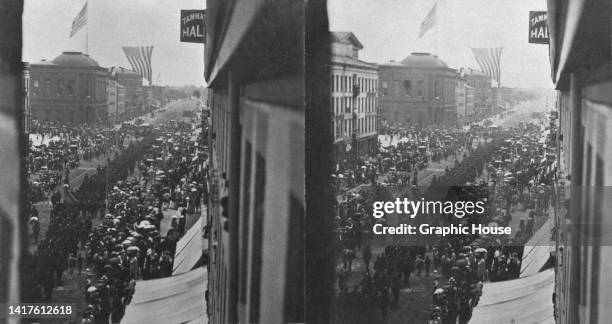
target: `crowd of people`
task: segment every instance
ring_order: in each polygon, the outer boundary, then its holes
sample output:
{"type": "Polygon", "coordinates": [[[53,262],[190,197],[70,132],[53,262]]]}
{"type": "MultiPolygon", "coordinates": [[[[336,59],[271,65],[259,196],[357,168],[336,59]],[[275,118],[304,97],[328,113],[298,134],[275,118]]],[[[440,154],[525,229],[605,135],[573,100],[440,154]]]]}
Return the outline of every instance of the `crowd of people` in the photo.
{"type": "Polygon", "coordinates": [[[376,319],[384,322],[388,310],[398,306],[400,289],[410,285],[410,274],[433,276],[431,323],[467,323],[481,295],[483,283],[515,279],[520,276],[523,246],[546,218],[553,194],[552,189],[556,173],[554,140],[549,134],[554,133],[555,121],[542,118],[503,129],[497,126],[472,125],[470,129],[456,130],[433,129],[396,131],[384,138],[377,157],[340,164],[336,173],[338,198],[335,217],[339,259],[337,274],[339,294],[357,292],[371,305],[376,305],[376,319]],[[376,253],[379,243],[372,240],[371,230],[374,222],[387,223],[386,216],[379,219],[371,217],[373,201],[392,201],[398,195],[406,195],[413,199],[423,198],[428,201],[485,201],[484,214],[458,218],[451,215],[439,215],[427,221],[440,226],[455,224],[467,225],[480,224],[491,226],[513,226],[522,213],[529,216],[522,219],[512,235],[453,235],[419,246],[401,246],[382,242],[384,252],[376,253]],[[455,160],[440,176],[433,176],[428,188],[416,188],[418,172],[430,164],[450,159],[455,160]],[[354,262],[360,255],[364,270],[361,280],[355,285],[354,262]]]}
{"type": "MultiPolygon", "coordinates": [[[[118,128],[110,145],[117,145],[116,154],[109,156],[107,165],[98,167],[95,173],[85,176],[80,187],[73,191],[67,184],[51,195],[52,206],[48,228],[42,240],[37,239],[38,248],[28,260],[28,265],[32,271],[31,278],[37,282],[28,293],[32,299],[51,301],[54,287],[63,285],[66,271],[80,273],[86,267],[88,275],[84,296],[86,306],[81,323],[108,323],[109,317],[114,324],[119,322],[134,292],[136,281],[171,276],[176,243],[185,232],[190,215],[199,214],[202,197],[207,194],[205,180],[207,156],[198,145],[205,138],[195,136],[191,123],[171,121],[152,130],[125,148],[118,143],[121,138],[135,137],[134,128],[118,128]],[[164,222],[164,212],[172,214],[170,221],[164,222]]],[[[29,205],[32,233],[38,224],[38,212],[30,200],[29,205]]]]}
{"type": "Polygon", "coordinates": [[[31,198],[36,202],[46,200],[47,196],[66,178],[71,170],[78,167],[82,161],[90,161],[106,154],[114,148],[121,147],[126,136],[126,129],[116,128],[111,128],[101,125],[70,125],[49,121],[39,121],[34,118],[29,139],[29,148],[26,163],[26,167],[29,178],[29,189],[31,193],[31,198]]]}

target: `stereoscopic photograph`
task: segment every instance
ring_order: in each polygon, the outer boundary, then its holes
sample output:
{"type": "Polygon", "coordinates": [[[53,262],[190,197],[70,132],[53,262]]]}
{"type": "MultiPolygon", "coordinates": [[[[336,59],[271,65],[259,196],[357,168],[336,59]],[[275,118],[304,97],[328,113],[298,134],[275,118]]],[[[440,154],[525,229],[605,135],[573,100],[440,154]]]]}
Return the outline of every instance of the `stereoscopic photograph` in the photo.
{"type": "Polygon", "coordinates": [[[549,324],[610,323],[612,290],[604,278],[612,268],[612,213],[612,124],[612,2],[601,0],[132,0],[0,0],[0,323],[98,324],[295,323],[549,324]]]}

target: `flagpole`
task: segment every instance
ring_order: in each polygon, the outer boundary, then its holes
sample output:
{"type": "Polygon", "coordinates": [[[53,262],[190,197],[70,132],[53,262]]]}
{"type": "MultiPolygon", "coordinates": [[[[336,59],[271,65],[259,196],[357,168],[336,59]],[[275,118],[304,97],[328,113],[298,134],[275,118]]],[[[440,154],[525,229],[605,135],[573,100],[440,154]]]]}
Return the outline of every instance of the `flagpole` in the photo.
{"type": "MultiPolygon", "coordinates": [[[[439,24],[438,19],[439,21],[439,15],[437,11],[435,14],[436,15],[434,24],[435,24],[434,47],[434,55],[436,55],[440,56],[440,54],[438,51],[438,34],[439,24]]],[[[436,8],[436,11],[440,10],[439,9],[439,5],[438,7],[439,1],[436,0],[435,4],[436,8]]]]}
{"type": "Polygon", "coordinates": [[[87,7],[88,7],[86,11],[86,46],[86,54],[89,54],[88,43],[89,25],[90,24],[89,19],[89,9],[90,9],[87,3],[86,2],[87,7]]]}

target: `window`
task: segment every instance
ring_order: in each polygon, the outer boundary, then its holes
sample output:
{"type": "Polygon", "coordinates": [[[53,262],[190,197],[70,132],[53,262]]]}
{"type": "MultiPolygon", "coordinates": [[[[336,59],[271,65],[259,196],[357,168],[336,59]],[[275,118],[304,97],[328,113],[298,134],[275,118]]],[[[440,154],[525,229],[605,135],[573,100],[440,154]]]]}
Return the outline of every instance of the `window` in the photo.
{"type": "Polygon", "coordinates": [[[439,96],[439,91],[438,87],[439,85],[437,80],[434,80],[433,83],[434,98],[438,98],[439,96]]]}
{"type": "Polygon", "coordinates": [[[423,97],[423,83],[425,83],[421,80],[420,79],[417,83],[417,96],[419,97],[423,97]]]}
{"type": "Polygon", "coordinates": [[[382,81],[382,96],[386,96],[387,94],[388,83],[386,81],[382,81]]]}
{"type": "Polygon", "coordinates": [[[395,80],[394,83],[394,92],[395,94],[399,94],[399,80],[395,80]]]}
{"type": "Polygon", "coordinates": [[[45,90],[44,88],[45,93],[45,97],[50,98],[52,93],[52,88],[51,90],[52,84],[50,79],[45,79],[45,90]]]}
{"type": "Polygon", "coordinates": [[[403,86],[405,91],[405,95],[407,96],[411,96],[411,84],[410,80],[404,80],[403,82],[403,86]]]}
{"type": "Polygon", "coordinates": [[[38,80],[34,80],[32,81],[33,87],[33,92],[32,92],[34,96],[37,96],[39,92],[38,93],[39,89],[39,82],[38,80]]]}
{"type": "Polygon", "coordinates": [[[66,86],[68,96],[75,96],[75,89],[74,91],[75,84],[75,80],[69,80],[66,86]]]}

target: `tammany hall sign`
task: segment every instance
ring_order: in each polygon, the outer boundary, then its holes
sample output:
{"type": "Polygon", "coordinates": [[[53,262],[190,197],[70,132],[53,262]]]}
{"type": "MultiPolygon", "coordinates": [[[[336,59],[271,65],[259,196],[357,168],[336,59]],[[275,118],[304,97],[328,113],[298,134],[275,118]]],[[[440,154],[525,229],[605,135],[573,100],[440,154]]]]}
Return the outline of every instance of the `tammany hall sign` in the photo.
{"type": "Polygon", "coordinates": [[[547,23],[547,11],[529,11],[529,43],[545,44],[549,44],[549,33],[547,23]]]}
{"type": "Polygon", "coordinates": [[[205,43],[205,10],[181,10],[181,15],[180,31],[181,33],[180,38],[180,42],[205,43]]]}

